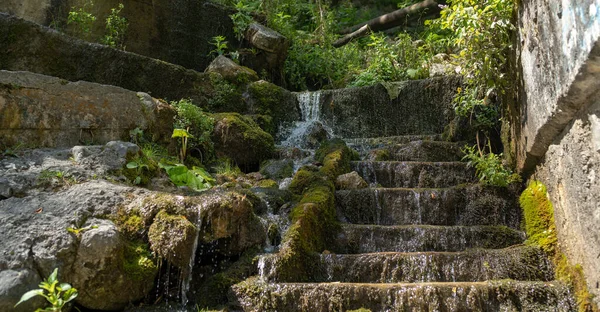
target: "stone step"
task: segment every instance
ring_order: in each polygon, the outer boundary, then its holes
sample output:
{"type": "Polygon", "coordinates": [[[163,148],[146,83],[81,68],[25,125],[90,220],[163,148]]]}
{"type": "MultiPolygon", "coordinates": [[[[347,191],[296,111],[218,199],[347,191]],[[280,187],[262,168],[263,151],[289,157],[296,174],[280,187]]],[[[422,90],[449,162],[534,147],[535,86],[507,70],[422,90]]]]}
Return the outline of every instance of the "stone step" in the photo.
{"type": "Polygon", "coordinates": [[[472,168],[467,167],[466,163],[460,162],[426,162],[404,161],[357,161],[351,163],[352,169],[360,174],[368,184],[383,187],[406,187],[437,188],[453,186],[466,183],[471,183],[476,181],[475,173],[472,168]]]}
{"type": "Polygon", "coordinates": [[[464,146],[464,142],[429,141],[423,140],[413,141],[403,144],[392,145],[385,148],[389,155],[389,160],[408,161],[459,161],[464,157],[464,153],[460,150],[464,146]]]}
{"type": "Polygon", "coordinates": [[[433,189],[383,188],[370,188],[355,190],[344,190],[336,191],[335,198],[338,217],[343,222],[359,224],[396,225],[419,224],[442,225],[504,225],[514,228],[520,228],[521,212],[516,200],[517,196],[503,189],[497,188],[483,187],[476,185],[467,185],[457,187],[433,189]]]}
{"type": "Polygon", "coordinates": [[[391,226],[369,225],[343,224],[341,231],[335,239],[331,251],[340,254],[350,254],[384,252],[418,252],[441,251],[449,252],[462,251],[475,248],[494,249],[504,248],[522,243],[525,238],[525,233],[502,226],[449,226],[415,225],[391,226]]]}
{"type": "Polygon", "coordinates": [[[387,146],[401,144],[406,144],[415,141],[441,141],[443,137],[439,134],[432,135],[406,135],[383,137],[361,138],[345,138],[344,140],[348,146],[356,150],[361,154],[367,154],[370,150],[383,148],[387,146]]]}
{"type": "Polygon", "coordinates": [[[571,297],[567,286],[559,282],[519,281],[508,280],[484,282],[436,283],[363,284],[351,283],[267,283],[257,278],[252,278],[233,286],[233,294],[244,311],[312,311],[316,312],[333,311],[346,311],[364,308],[373,311],[499,311],[577,311],[576,304],[571,297]]]}
{"type": "MultiPolygon", "coordinates": [[[[462,252],[427,252],[405,253],[388,252],[356,254],[322,254],[314,266],[313,274],[308,280],[315,282],[383,283],[416,282],[459,282],[497,280],[503,279],[548,281],[553,279],[553,273],[552,266],[543,252],[538,248],[530,246],[520,245],[502,249],[474,249],[462,252]]],[[[278,260],[279,255],[268,255],[260,257],[259,264],[259,273],[262,278],[270,282],[285,282],[279,277],[278,260]]]]}

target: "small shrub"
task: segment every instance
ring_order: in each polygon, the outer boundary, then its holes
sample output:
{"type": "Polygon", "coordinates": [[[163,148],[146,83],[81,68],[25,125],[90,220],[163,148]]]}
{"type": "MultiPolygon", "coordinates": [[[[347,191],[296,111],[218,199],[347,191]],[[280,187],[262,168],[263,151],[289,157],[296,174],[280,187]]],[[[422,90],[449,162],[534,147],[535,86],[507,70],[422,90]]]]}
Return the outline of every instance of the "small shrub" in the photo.
{"type": "Polygon", "coordinates": [[[78,293],[77,289],[73,288],[69,283],[59,283],[57,278],[58,272],[57,267],[46,280],[42,281],[39,285],[40,289],[31,290],[23,294],[19,302],[15,306],[36,296],[43,296],[51,306],[44,309],[39,309],[36,311],[48,311],[61,312],[63,307],[69,302],[73,300],[77,297],[78,293]]]}
{"type": "Polygon", "coordinates": [[[463,160],[468,160],[468,166],[476,168],[476,173],[481,183],[485,185],[489,185],[505,187],[512,183],[520,182],[521,178],[518,174],[514,173],[509,169],[504,167],[502,163],[502,154],[495,154],[490,151],[489,153],[485,154],[474,146],[465,146],[462,150],[465,154],[463,160]]]}
{"type": "Polygon", "coordinates": [[[83,7],[78,8],[72,7],[70,12],[68,13],[67,24],[70,25],[72,24],[76,27],[73,31],[75,36],[84,39],[88,40],[90,37],[93,24],[96,20],[96,16],[91,13],[90,12],[93,7],[93,3],[94,2],[90,1],[85,3],[83,7]]]}
{"type": "Polygon", "coordinates": [[[126,18],[125,18],[120,15],[122,10],[124,9],[124,5],[120,2],[117,8],[112,8],[110,13],[106,20],[106,36],[102,39],[102,43],[114,48],[125,50],[125,37],[129,24],[126,18]]]}
{"type": "Polygon", "coordinates": [[[228,48],[228,41],[226,41],[226,37],[224,36],[215,36],[208,42],[216,48],[212,50],[209,52],[209,56],[210,55],[220,56],[225,54],[228,48]]]}
{"type": "MultiPolygon", "coordinates": [[[[174,129],[185,130],[187,133],[184,157],[191,150],[196,150],[203,157],[202,161],[206,161],[211,158],[214,151],[213,142],[212,144],[211,137],[214,126],[214,119],[202,111],[202,109],[192,103],[191,100],[183,99],[176,102],[171,102],[171,105],[176,108],[177,114],[174,118],[174,129]]],[[[182,134],[179,130],[178,134],[182,134]]]]}

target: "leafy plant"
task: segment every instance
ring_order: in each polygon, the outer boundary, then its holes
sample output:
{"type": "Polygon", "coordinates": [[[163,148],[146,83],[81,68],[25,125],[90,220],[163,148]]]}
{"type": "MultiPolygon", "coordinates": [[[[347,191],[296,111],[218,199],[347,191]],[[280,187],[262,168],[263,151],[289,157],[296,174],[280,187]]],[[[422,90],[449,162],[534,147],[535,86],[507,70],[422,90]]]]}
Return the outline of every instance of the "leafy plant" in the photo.
{"type": "Polygon", "coordinates": [[[249,1],[239,0],[235,5],[237,12],[229,16],[233,22],[234,26],[234,32],[238,40],[241,40],[244,36],[245,32],[250,25],[254,22],[251,12],[256,11],[261,2],[257,1],[249,1]]]}
{"type": "Polygon", "coordinates": [[[38,183],[43,186],[56,185],[60,186],[61,185],[70,186],[78,183],[77,179],[73,176],[62,171],[46,170],[42,170],[39,175],[37,179],[38,183]]]}
{"type": "Polygon", "coordinates": [[[106,19],[106,36],[102,39],[102,43],[107,45],[118,49],[125,50],[125,37],[129,24],[126,18],[121,16],[121,12],[124,8],[124,4],[120,3],[117,8],[112,8],[110,13],[106,19]]]}
{"type": "Polygon", "coordinates": [[[179,153],[179,158],[182,163],[185,161],[187,155],[188,145],[188,139],[195,138],[187,131],[189,131],[189,127],[186,129],[177,129],[177,128],[173,130],[172,138],[180,138],[181,140],[181,145],[179,153]]]}
{"type": "Polygon", "coordinates": [[[47,311],[60,312],[65,305],[76,298],[78,294],[77,290],[67,283],[59,283],[57,278],[58,272],[57,267],[47,279],[39,284],[40,289],[31,290],[22,295],[21,299],[15,305],[15,307],[25,301],[37,296],[41,296],[45,298],[51,306],[44,309],[37,309],[36,312],[42,312],[47,311]]]}
{"type": "Polygon", "coordinates": [[[138,127],[137,127],[134,129],[129,131],[130,138],[131,142],[136,144],[140,144],[143,138],[144,133],[143,130],[138,127]]]}
{"type": "Polygon", "coordinates": [[[179,164],[159,163],[159,167],[165,169],[170,179],[175,185],[180,186],[185,186],[189,187],[194,190],[199,191],[205,190],[213,186],[215,182],[214,178],[207,172],[203,168],[194,166],[192,169],[188,169],[185,165],[179,164]]]}
{"type": "Polygon", "coordinates": [[[137,160],[133,160],[127,163],[126,166],[127,169],[134,169],[136,172],[136,176],[133,182],[136,186],[137,185],[141,184],[142,180],[143,171],[145,170],[149,170],[149,166],[143,162],[139,157],[137,160]]]}
{"type": "Polygon", "coordinates": [[[93,7],[93,1],[89,1],[84,4],[84,6],[79,8],[72,7],[70,12],[68,14],[67,21],[67,25],[74,24],[76,28],[74,30],[75,35],[83,39],[89,39],[91,31],[93,24],[96,20],[96,16],[91,13],[90,12],[93,7]]]}
{"type": "Polygon", "coordinates": [[[211,50],[208,55],[213,55],[220,56],[225,54],[228,48],[228,41],[226,41],[226,37],[224,36],[214,36],[209,43],[214,46],[215,46],[215,49],[211,50]]]}
{"type": "Polygon", "coordinates": [[[214,119],[204,112],[198,107],[193,104],[191,100],[183,99],[176,102],[171,102],[171,105],[176,109],[177,114],[174,118],[174,128],[173,137],[181,138],[182,144],[180,152],[180,159],[182,163],[190,150],[196,150],[206,160],[211,157],[214,150],[213,144],[210,137],[213,131],[214,125],[214,119]]]}
{"type": "Polygon", "coordinates": [[[462,160],[468,160],[468,166],[476,168],[476,173],[481,183],[496,186],[505,187],[512,183],[521,181],[521,177],[507,168],[502,163],[502,154],[495,154],[490,151],[489,153],[485,154],[476,146],[465,146],[462,150],[465,155],[462,160]]]}

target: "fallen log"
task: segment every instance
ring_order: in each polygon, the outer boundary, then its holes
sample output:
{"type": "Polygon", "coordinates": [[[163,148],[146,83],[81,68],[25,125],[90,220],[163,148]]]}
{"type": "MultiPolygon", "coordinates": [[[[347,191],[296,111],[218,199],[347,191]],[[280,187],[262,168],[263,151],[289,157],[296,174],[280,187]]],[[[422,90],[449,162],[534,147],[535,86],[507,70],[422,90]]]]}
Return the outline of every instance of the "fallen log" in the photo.
{"type": "Polygon", "coordinates": [[[445,1],[441,0],[426,0],[418,3],[372,19],[366,22],[344,29],[341,33],[346,35],[333,43],[333,47],[340,47],[346,44],[352,40],[366,35],[373,31],[380,31],[407,24],[409,22],[416,19],[422,18],[424,13],[428,16],[433,15],[438,15],[441,10],[440,4],[445,4],[445,1]]]}

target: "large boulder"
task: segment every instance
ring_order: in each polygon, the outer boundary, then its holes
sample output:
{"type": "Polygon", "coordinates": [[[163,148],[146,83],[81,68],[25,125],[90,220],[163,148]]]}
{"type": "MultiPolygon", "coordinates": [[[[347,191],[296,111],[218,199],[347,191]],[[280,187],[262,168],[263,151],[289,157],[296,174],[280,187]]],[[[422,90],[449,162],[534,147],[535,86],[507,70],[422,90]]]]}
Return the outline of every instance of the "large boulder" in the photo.
{"type": "Polygon", "coordinates": [[[368,188],[368,184],[366,182],[356,171],[352,171],[352,172],[341,175],[336,178],[335,183],[336,189],[341,190],[348,190],[368,188]]]}
{"type": "Polygon", "coordinates": [[[212,61],[205,71],[205,72],[210,73],[217,73],[230,82],[235,83],[253,82],[259,80],[257,75],[255,71],[249,68],[240,65],[236,63],[230,59],[222,55],[220,55],[212,61]]]}
{"type": "Polygon", "coordinates": [[[175,112],[170,106],[144,93],[137,93],[117,87],[85,82],[72,83],[62,79],[26,72],[18,72],[0,71],[0,141],[9,146],[18,142],[32,146],[71,146],[83,143],[105,143],[112,140],[128,139],[130,130],[137,128],[141,129],[152,135],[156,141],[168,142],[172,129],[172,119],[175,112]]]}
{"type": "Polygon", "coordinates": [[[223,113],[213,115],[215,122],[214,131],[212,136],[217,156],[224,156],[231,159],[244,171],[249,172],[258,170],[261,162],[271,157],[274,151],[274,140],[272,136],[261,129],[251,118],[235,113],[223,113]]]}
{"type": "Polygon", "coordinates": [[[148,236],[151,245],[151,249],[158,255],[178,267],[184,269],[188,268],[190,260],[194,252],[195,243],[198,236],[198,231],[195,225],[188,220],[185,216],[179,215],[172,215],[163,210],[158,213],[149,229],[148,236]]]}
{"type": "Polygon", "coordinates": [[[127,304],[137,301],[146,296],[153,287],[153,282],[157,272],[157,266],[149,259],[150,255],[147,249],[141,244],[134,246],[120,235],[118,229],[112,222],[105,220],[95,220],[94,224],[98,228],[92,228],[82,234],[77,252],[77,260],[74,264],[71,279],[74,287],[80,289],[79,295],[76,300],[80,304],[90,309],[101,310],[115,310],[124,308],[127,304]]]}

